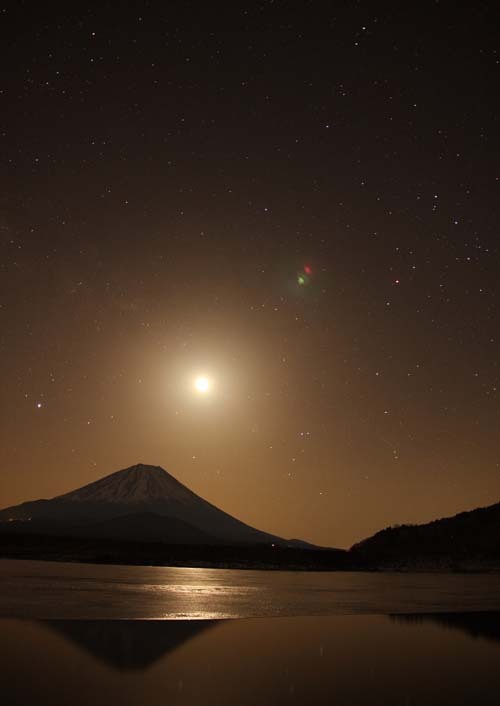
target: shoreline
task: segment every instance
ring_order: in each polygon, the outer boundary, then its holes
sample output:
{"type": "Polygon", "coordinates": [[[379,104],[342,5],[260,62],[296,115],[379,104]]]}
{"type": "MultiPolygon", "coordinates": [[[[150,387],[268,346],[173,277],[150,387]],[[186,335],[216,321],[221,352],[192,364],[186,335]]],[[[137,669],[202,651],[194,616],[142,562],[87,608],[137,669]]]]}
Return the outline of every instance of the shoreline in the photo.
{"type": "Polygon", "coordinates": [[[500,561],[484,558],[456,557],[413,557],[401,562],[368,560],[356,557],[346,550],[316,550],[280,547],[256,546],[222,546],[170,545],[159,543],[86,539],[40,535],[0,534],[0,559],[107,565],[140,566],[156,566],[160,567],[306,572],[361,572],[376,573],[491,574],[500,573],[500,561]]]}

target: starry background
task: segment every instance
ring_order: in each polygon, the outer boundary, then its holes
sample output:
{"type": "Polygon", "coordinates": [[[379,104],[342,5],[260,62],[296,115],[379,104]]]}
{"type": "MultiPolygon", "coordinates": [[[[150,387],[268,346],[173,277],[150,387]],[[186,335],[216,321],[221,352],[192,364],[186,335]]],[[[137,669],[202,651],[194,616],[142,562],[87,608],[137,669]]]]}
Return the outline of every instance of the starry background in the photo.
{"type": "Polygon", "coordinates": [[[276,0],[218,9],[197,3],[103,2],[100,6],[6,3],[0,14],[4,69],[0,90],[0,204],[1,506],[62,493],[135,462],[159,464],[211,502],[263,530],[334,546],[346,546],[391,523],[425,521],[500,500],[500,423],[498,205],[499,178],[498,41],[489,3],[421,3],[418,10],[404,4],[285,2],[276,0]],[[203,398],[192,390],[192,378],[201,371],[213,376],[214,392],[203,398]]]}

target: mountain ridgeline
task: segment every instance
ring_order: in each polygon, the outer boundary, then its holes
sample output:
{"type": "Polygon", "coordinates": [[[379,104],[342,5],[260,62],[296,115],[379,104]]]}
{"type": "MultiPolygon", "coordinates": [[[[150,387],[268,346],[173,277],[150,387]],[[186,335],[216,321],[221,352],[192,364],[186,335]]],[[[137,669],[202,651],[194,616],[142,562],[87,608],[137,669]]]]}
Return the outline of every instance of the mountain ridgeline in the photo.
{"type": "Polygon", "coordinates": [[[286,539],[250,526],[206,501],[158,466],[137,464],[55,498],[31,501],[0,510],[0,557],[37,558],[69,560],[204,566],[230,566],[262,568],[343,569],[433,569],[458,570],[500,568],[500,503],[422,525],[390,527],[355,545],[349,551],[318,547],[302,541],[286,539]]]}
{"type": "Polygon", "coordinates": [[[403,525],[387,528],[353,546],[349,552],[358,563],[375,568],[414,568],[473,569],[500,568],[500,502],[490,506],[460,513],[454,516],[440,519],[421,525],[403,525]]]}
{"type": "Polygon", "coordinates": [[[137,540],[153,540],[177,544],[285,544],[286,540],[254,528],[240,521],[201,498],[160,467],[138,464],[114,473],[73,491],[49,500],[40,500],[23,503],[0,511],[0,522],[8,522],[24,531],[32,531],[69,536],[114,538],[137,540]]]}

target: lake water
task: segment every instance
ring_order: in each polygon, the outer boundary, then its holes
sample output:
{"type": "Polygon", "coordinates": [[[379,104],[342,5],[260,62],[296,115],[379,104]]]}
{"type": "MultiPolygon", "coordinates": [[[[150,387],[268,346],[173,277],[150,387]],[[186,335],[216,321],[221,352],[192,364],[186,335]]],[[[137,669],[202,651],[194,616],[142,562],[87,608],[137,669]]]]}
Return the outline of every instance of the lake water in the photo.
{"type": "Polygon", "coordinates": [[[500,696],[500,575],[317,573],[266,572],[144,567],[127,567],[0,560],[0,695],[8,706],[96,706],[115,703],[125,706],[229,706],[248,705],[263,706],[348,704],[423,705],[497,704],[500,696]]]}
{"type": "Polygon", "coordinates": [[[42,619],[221,619],[226,618],[327,615],[366,613],[371,614],[500,610],[500,574],[421,574],[342,572],[286,572],[101,565],[0,560],[0,616],[42,619]]]}

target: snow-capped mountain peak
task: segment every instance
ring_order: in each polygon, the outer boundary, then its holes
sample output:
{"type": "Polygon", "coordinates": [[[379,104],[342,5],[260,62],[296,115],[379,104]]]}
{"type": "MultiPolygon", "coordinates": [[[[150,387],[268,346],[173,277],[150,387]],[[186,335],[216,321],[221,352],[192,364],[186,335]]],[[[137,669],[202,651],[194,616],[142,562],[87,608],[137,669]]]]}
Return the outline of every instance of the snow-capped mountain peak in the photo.
{"type": "Polygon", "coordinates": [[[161,467],[143,464],[137,464],[114,473],[80,488],[60,496],[56,499],[79,502],[89,502],[131,504],[155,501],[170,500],[184,501],[195,495],[161,467]]]}
{"type": "Polygon", "coordinates": [[[192,491],[159,466],[136,464],[95,481],[72,491],[48,500],[31,501],[0,510],[0,522],[11,521],[30,521],[30,526],[57,526],[60,532],[67,532],[71,527],[103,523],[133,516],[143,518],[151,514],[179,523],[186,523],[192,529],[201,531],[205,537],[214,537],[218,542],[254,544],[285,542],[280,538],[250,526],[221,510],[192,491]]]}

